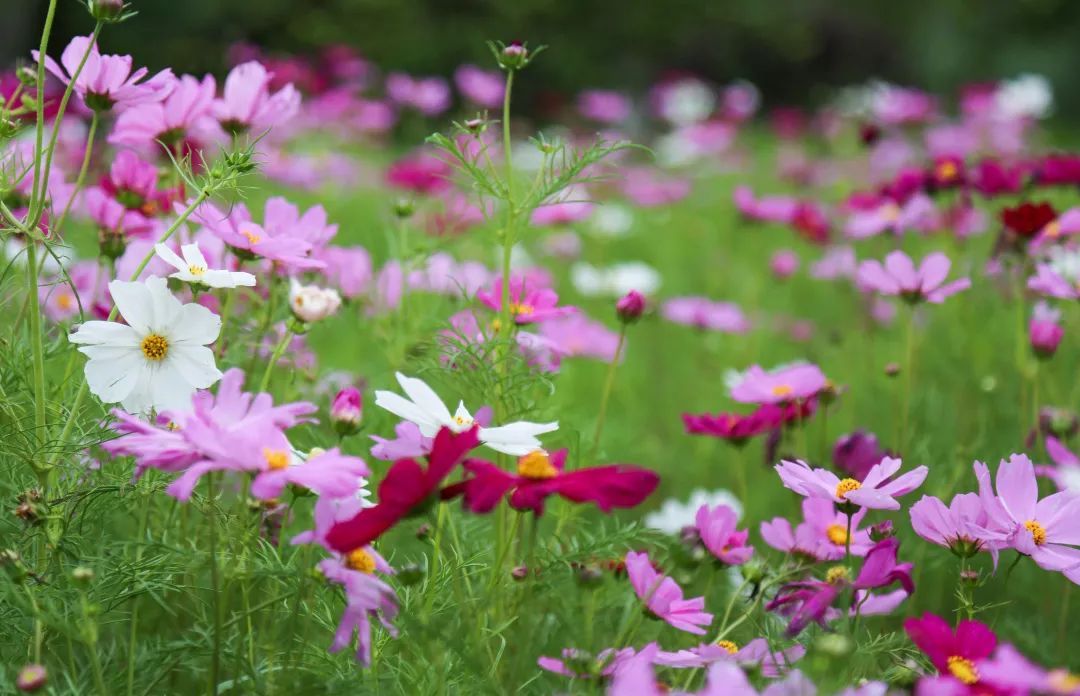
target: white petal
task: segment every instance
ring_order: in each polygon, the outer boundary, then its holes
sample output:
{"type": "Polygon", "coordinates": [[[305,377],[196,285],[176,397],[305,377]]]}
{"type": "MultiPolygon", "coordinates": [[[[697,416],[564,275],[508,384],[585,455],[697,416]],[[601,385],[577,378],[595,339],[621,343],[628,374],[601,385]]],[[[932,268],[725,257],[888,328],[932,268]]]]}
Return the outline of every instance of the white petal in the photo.
{"type": "Polygon", "coordinates": [[[162,332],[169,340],[171,344],[188,345],[203,345],[211,343],[218,338],[221,327],[221,318],[202,305],[192,303],[181,306],[174,322],[162,332]]]}
{"type": "Polygon", "coordinates": [[[130,413],[139,414],[148,413],[153,405],[150,376],[151,370],[148,360],[140,360],[133,371],[135,383],[130,393],[121,402],[124,409],[130,413]]]}
{"type": "Polygon", "coordinates": [[[86,364],[84,371],[90,391],[104,403],[114,403],[124,401],[135,387],[141,362],[145,362],[138,349],[97,346],[92,346],[84,349],[104,352],[109,354],[91,358],[86,364]]]}
{"type": "Polygon", "coordinates": [[[424,382],[420,379],[407,377],[401,373],[396,373],[397,380],[410,399],[421,409],[430,415],[433,419],[442,424],[448,424],[452,422],[451,414],[445,405],[435,392],[424,382]]]}
{"type": "Polygon", "coordinates": [[[184,272],[188,270],[188,265],[174,252],[164,244],[159,243],[154,246],[157,255],[179,271],[184,272]]]}
{"type": "Polygon", "coordinates": [[[558,422],[543,423],[543,424],[528,422],[516,422],[497,427],[484,429],[485,436],[501,440],[530,437],[554,431],[558,429],[558,422]]]}
{"type": "Polygon", "coordinates": [[[216,366],[213,351],[203,346],[192,346],[187,345],[171,348],[168,357],[164,362],[166,367],[177,370],[191,386],[201,389],[208,388],[221,378],[222,374],[216,366]]]}
{"type": "Polygon", "coordinates": [[[208,265],[197,244],[191,244],[183,245],[181,249],[188,266],[194,265],[203,268],[208,268],[208,265]]]}
{"type": "Polygon", "coordinates": [[[392,392],[379,390],[375,395],[375,404],[380,407],[407,421],[412,422],[420,426],[422,434],[429,437],[435,434],[440,427],[449,423],[441,422],[412,402],[399,395],[392,392]]]}
{"type": "Polygon", "coordinates": [[[141,339],[134,329],[130,326],[115,322],[99,321],[89,321],[80,325],[77,330],[69,335],[69,342],[76,344],[131,346],[138,346],[141,339]]]}
{"type": "Polygon", "coordinates": [[[195,391],[195,387],[186,379],[184,375],[176,366],[174,361],[164,361],[151,373],[151,383],[153,407],[159,411],[167,410],[174,411],[191,411],[191,398],[195,391]]]}
{"type": "Polygon", "coordinates": [[[129,325],[142,335],[150,333],[155,314],[153,302],[148,286],[140,282],[130,282],[115,280],[109,283],[110,294],[120,313],[129,325]]]}
{"type": "Polygon", "coordinates": [[[169,290],[165,279],[157,276],[151,276],[144,282],[149,293],[152,310],[152,317],[149,323],[150,331],[164,335],[168,334],[170,327],[174,324],[182,306],[179,300],[175,298],[169,290]]]}

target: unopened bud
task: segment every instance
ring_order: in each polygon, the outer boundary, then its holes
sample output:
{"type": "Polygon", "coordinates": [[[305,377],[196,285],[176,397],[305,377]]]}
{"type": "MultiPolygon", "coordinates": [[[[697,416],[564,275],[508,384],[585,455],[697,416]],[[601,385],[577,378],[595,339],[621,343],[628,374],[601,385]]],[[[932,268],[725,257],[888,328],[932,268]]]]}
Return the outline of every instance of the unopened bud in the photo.
{"type": "Polygon", "coordinates": [[[885,375],[889,377],[894,377],[900,374],[901,368],[899,364],[895,362],[891,362],[885,365],[884,370],[885,375]]]}
{"type": "Polygon", "coordinates": [[[525,565],[520,565],[512,569],[511,573],[511,577],[516,581],[521,581],[527,578],[529,573],[529,569],[525,565]]]}
{"type": "Polygon", "coordinates": [[[644,296],[636,290],[632,290],[616,302],[616,312],[620,320],[625,324],[629,324],[637,321],[643,314],[646,306],[646,302],[644,296]]]}
{"type": "Polygon", "coordinates": [[[604,576],[602,570],[597,566],[593,564],[587,564],[578,568],[575,574],[575,579],[580,586],[588,588],[594,588],[602,584],[604,576]]]}
{"type": "Polygon", "coordinates": [[[30,664],[23,667],[19,672],[15,682],[16,688],[20,691],[28,693],[38,691],[47,684],[47,673],[45,667],[39,664],[30,664]]]}
{"type": "Polygon", "coordinates": [[[425,573],[423,568],[419,565],[415,563],[410,563],[399,567],[395,575],[397,581],[406,586],[414,585],[420,582],[424,577],[425,573]]]}
{"type": "Polygon", "coordinates": [[[869,536],[872,541],[878,542],[895,536],[895,531],[891,520],[885,520],[872,526],[869,531],[869,536]]]}
{"type": "Polygon", "coordinates": [[[99,231],[99,247],[101,255],[109,259],[114,260],[122,256],[126,248],[126,239],[122,232],[101,228],[99,231]]]}
{"type": "Polygon", "coordinates": [[[420,540],[425,540],[429,538],[431,534],[432,530],[431,524],[426,523],[422,523],[417,529],[415,533],[416,538],[420,540]]]}
{"type": "Polygon", "coordinates": [[[478,135],[484,132],[488,125],[488,120],[478,117],[477,118],[469,119],[462,124],[465,130],[474,135],[478,135]]]}
{"type": "Polygon", "coordinates": [[[402,199],[398,199],[394,204],[393,211],[396,217],[400,219],[408,219],[415,213],[415,204],[411,199],[402,199]]]}
{"type": "Polygon", "coordinates": [[[336,432],[342,437],[354,434],[359,430],[363,413],[361,392],[352,386],[340,390],[333,400],[330,410],[330,420],[336,432]]]}
{"type": "Polygon", "coordinates": [[[960,572],[960,579],[961,583],[967,586],[974,587],[978,586],[980,579],[980,572],[976,569],[966,569],[960,572]]]}
{"type": "Polygon", "coordinates": [[[85,566],[77,566],[71,573],[72,580],[80,584],[88,584],[94,580],[94,573],[93,569],[85,566]]]}
{"type": "Polygon", "coordinates": [[[101,22],[111,22],[116,21],[122,18],[126,7],[123,0],[88,0],[88,10],[94,19],[101,22]]]}

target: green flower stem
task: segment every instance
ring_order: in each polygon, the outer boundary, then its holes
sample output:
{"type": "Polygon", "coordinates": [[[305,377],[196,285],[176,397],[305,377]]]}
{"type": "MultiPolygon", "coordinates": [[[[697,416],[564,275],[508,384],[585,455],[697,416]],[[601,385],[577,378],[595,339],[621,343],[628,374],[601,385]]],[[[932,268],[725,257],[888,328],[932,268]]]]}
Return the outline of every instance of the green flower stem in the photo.
{"type": "Polygon", "coordinates": [[[91,159],[100,118],[98,111],[94,111],[91,120],[86,140],[84,157],[72,191],[69,199],[61,215],[51,229],[54,235],[58,236],[61,229],[62,230],[78,193],[83,188],[91,159]]]}
{"type": "Polygon", "coordinates": [[[622,323],[617,345],[613,358],[609,365],[601,398],[589,461],[595,464],[609,401],[613,387],[618,364],[624,347],[627,330],[627,323],[622,323]]]}
{"type": "Polygon", "coordinates": [[[294,336],[292,328],[287,327],[285,332],[275,348],[260,380],[259,392],[267,392],[273,368],[281,357],[294,336]]]}
{"type": "MultiPolygon", "coordinates": [[[[29,329],[32,354],[35,413],[35,439],[40,447],[47,439],[47,425],[43,338],[42,334],[40,302],[38,290],[38,272],[37,241],[27,238],[27,252],[26,277],[29,306],[29,329]]],[[[43,490],[46,490],[49,467],[34,456],[34,467],[43,490]]]]}

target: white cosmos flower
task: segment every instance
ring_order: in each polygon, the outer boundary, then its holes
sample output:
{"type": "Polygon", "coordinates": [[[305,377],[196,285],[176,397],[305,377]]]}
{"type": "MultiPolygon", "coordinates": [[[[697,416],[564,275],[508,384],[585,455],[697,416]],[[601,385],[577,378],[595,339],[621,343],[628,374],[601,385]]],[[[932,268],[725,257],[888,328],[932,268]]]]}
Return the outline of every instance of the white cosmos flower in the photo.
{"type": "Polygon", "coordinates": [[[685,502],[675,499],[667,499],[658,510],[647,515],[644,521],[647,526],[672,535],[678,534],[684,528],[695,524],[696,513],[702,505],[708,505],[714,507],[721,504],[726,505],[734,511],[737,518],[741,517],[742,511],[742,506],[739,500],[731,492],[724,489],[718,489],[714,491],[707,491],[703,489],[697,489],[692,492],[690,499],[685,502]]]}
{"type": "Polygon", "coordinates": [[[221,319],[203,305],[183,304],[170,293],[165,278],[152,276],[143,283],[114,280],[109,283],[110,295],[127,324],[105,321],[90,321],[79,326],[69,337],[89,359],[84,369],[89,389],[105,403],[121,403],[125,410],[135,413],[145,413],[151,410],[189,410],[194,391],[210,387],[223,376],[216,366],[213,352],[205,346],[217,339],[221,326],[221,319]]]}
{"type": "Polygon", "coordinates": [[[155,244],[156,255],[178,270],[169,276],[189,283],[205,285],[211,288],[232,288],[240,286],[252,287],[256,285],[256,279],[254,275],[244,272],[235,272],[219,269],[209,269],[207,262],[196,243],[181,246],[182,258],[164,244],[155,244]]]}
{"type": "MultiPolygon", "coordinates": [[[[465,432],[474,426],[474,419],[461,401],[453,417],[444,403],[432,389],[422,380],[396,373],[396,377],[408,399],[390,391],[375,391],[375,404],[396,415],[419,426],[421,434],[426,437],[434,437],[443,426],[457,433],[465,432]]],[[[515,456],[522,456],[543,448],[536,436],[558,429],[558,422],[540,424],[522,421],[491,428],[479,428],[479,440],[493,450],[515,456]]]]}
{"type": "Polygon", "coordinates": [[[643,262],[634,261],[617,263],[605,268],[598,268],[584,262],[575,263],[571,269],[571,280],[578,292],[589,297],[608,295],[619,298],[634,289],[647,296],[654,294],[660,287],[661,277],[655,269],[643,262]]]}
{"type": "Polygon", "coordinates": [[[336,313],[341,305],[341,298],[337,291],[333,289],[322,288],[314,285],[301,285],[295,278],[291,278],[289,298],[290,306],[294,315],[303,322],[310,323],[316,322],[326,318],[336,313]]]}

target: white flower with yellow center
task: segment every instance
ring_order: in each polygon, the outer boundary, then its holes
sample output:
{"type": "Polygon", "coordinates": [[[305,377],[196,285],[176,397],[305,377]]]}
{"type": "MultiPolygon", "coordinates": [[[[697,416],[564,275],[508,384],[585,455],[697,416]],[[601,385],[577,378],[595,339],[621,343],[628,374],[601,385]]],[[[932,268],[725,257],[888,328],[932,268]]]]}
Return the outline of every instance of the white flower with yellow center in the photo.
{"type": "MultiPolygon", "coordinates": [[[[375,391],[375,404],[405,420],[417,424],[423,437],[434,437],[443,426],[458,434],[472,428],[475,423],[474,418],[461,401],[453,416],[434,391],[422,380],[396,373],[396,377],[408,399],[390,391],[375,391]]],[[[558,422],[536,423],[520,421],[493,428],[479,427],[478,435],[480,442],[496,451],[515,456],[523,456],[543,448],[536,436],[557,430],[558,422]]]]}
{"type": "Polygon", "coordinates": [[[165,245],[160,243],[155,245],[156,255],[178,270],[169,276],[189,283],[202,285],[212,288],[234,288],[240,286],[252,287],[256,285],[256,276],[246,272],[236,272],[220,269],[210,269],[197,244],[190,244],[181,246],[182,258],[165,245]]]}
{"type": "Polygon", "coordinates": [[[191,397],[196,390],[207,388],[219,380],[223,374],[216,367],[213,352],[205,346],[217,339],[221,326],[221,319],[203,305],[183,304],[170,293],[165,279],[153,275],[143,283],[113,280],[109,285],[110,294],[126,324],[107,321],[90,321],[79,326],[69,337],[89,359],[84,367],[87,383],[92,393],[106,403],[121,403],[126,411],[145,414],[151,410],[188,410],[191,406],[191,397]]]}

